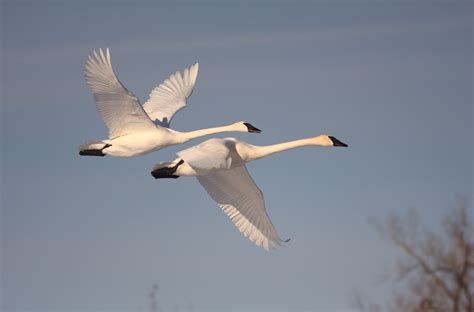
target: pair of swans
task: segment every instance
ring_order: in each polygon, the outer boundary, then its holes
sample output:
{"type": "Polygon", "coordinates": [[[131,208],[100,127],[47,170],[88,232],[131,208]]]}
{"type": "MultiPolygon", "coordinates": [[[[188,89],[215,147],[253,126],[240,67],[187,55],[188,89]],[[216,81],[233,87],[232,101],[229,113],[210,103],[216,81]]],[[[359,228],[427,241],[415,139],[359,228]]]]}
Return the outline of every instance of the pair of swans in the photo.
{"type": "MultiPolygon", "coordinates": [[[[97,108],[109,130],[109,139],[87,143],[80,146],[80,155],[89,156],[105,156],[130,157],[143,155],[172,145],[184,143],[195,138],[217,133],[234,131],[241,132],[260,133],[259,129],[246,122],[240,121],[230,125],[187,132],[181,132],[168,128],[175,113],[186,106],[186,101],[193,92],[198,72],[198,63],[181,73],[176,72],[153,90],[148,101],[141,106],[137,97],[125,88],[115,74],[112,68],[109,50],[104,51],[100,48],[99,53],[95,52],[87,59],[85,74],[87,84],[91,87],[96,102],[97,108]]],[[[181,176],[196,176],[198,181],[228,216],[241,233],[251,241],[267,250],[276,248],[289,240],[282,240],[277,233],[266,211],[263,194],[251,177],[246,168],[246,163],[283,151],[304,146],[322,146],[327,147],[348,146],[332,136],[321,135],[315,137],[266,146],[255,146],[235,138],[213,138],[177,153],[178,158],[170,162],[163,162],[155,165],[151,172],[153,178],[177,178],[181,176]]]]}

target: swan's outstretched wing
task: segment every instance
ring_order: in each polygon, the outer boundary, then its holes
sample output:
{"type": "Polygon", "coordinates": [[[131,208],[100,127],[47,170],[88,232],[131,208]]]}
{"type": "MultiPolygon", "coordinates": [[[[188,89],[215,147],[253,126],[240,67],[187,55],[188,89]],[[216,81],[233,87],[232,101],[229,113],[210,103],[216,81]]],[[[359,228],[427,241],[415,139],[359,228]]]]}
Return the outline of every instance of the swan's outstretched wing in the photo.
{"type": "Polygon", "coordinates": [[[199,64],[197,63],[189,68],[185,69],[183,73],[178,71],[174,74],[173,74],[161,84],[153,89],[147,102],[142,106],[150,118],[157,124],[164,127],[169,127],[174,114],[186,106],[186,101],[191,95],[193,91],[198,73],[199,64]]]}
{"type": "Polygon", "coordinates": [[[145,112],[139,102],[137,97],[132,93],[126,89],[116,76],[112,68],[109,48],[105,52],[100,48],[98,54],[95,50],[88,58],[85,67],[85,80],[92,90],[96,103],[97,108],[109,130],[109,137],[113,138],[127,134],[155,129],[156,127],[145,112]]]}
{"type": "Polygon", "coordinates": [[[244,165],[228,170],[224,169],[218,170],[211,174],[202,176],[196,176],[198,180],[208,193],[217,203],[229,217],[242,234],[247,237],[258,246],[262,246],[266,250],[272,249],[278,247],[283,242],[278,235],[266,212],[263,195],[261,191],[254,182],[248,172],[244,165]]]}

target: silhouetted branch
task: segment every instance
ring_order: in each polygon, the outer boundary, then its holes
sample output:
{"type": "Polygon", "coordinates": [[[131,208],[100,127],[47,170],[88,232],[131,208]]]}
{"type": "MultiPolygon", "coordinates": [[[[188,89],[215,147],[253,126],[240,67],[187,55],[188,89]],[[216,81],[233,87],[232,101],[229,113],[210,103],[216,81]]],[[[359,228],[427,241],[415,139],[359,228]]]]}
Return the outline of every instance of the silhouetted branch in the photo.
{"type": "Polygon", "coordinates": [[[405,284],[403,292],[394,294],[390,302],[384,305],[384,310],[379,304],[367,303],[358,295],[355,305],[359,310],[375,312],[382,311],[397,311],[420,312],[429,311],[458,312],[473,312],[474,264],[474,230],[471,217],[465,202],[459,201],[457,207],[450,209],[442,222],[444,232],[437,234],[422,227],[417,214],[413,211],[403,219],[396,215],[389,216],[385,222],[374,222],[375,228],[395,246],[402,252],[402,259],[397,262],[396,275],[399,280],[405,284]]]}

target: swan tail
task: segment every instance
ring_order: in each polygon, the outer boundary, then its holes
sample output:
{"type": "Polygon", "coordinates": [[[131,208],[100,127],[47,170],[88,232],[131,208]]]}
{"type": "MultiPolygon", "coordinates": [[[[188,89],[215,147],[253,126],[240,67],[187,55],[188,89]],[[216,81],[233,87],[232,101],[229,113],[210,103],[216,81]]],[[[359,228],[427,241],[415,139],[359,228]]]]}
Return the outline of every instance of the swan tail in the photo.
{"type": "Polygon", "coordinates": [[[112,144],[108,144],[101,141],[93,141],[81,145],[79,148],[79,155],[84,156],[100,156],[102,157],[106,155],[103,152],[104,149],[110,147],[111,145],[112,144]]]}

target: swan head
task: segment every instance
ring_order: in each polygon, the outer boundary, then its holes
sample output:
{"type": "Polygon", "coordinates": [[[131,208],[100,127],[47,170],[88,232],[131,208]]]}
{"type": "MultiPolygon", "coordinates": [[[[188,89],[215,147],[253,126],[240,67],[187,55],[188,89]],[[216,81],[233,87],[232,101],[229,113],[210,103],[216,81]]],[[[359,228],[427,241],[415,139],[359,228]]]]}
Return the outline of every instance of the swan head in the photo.
{"type": "Polygon", "coordinates": [[[331,147],[348,147],[348,145],[342,142],[333,136],[327,135],[322,135],[315,138],[317,142],[318,145],[326,146],[331,147]]]}
{"type": "Polygon", "coordinates": [[[236,126],[237,131],[242,132],[257,133],[261,133],[261,130],[257,128],[249,123],[244,121],[241,121],[234,124],[235,128],[236,126]]]}

